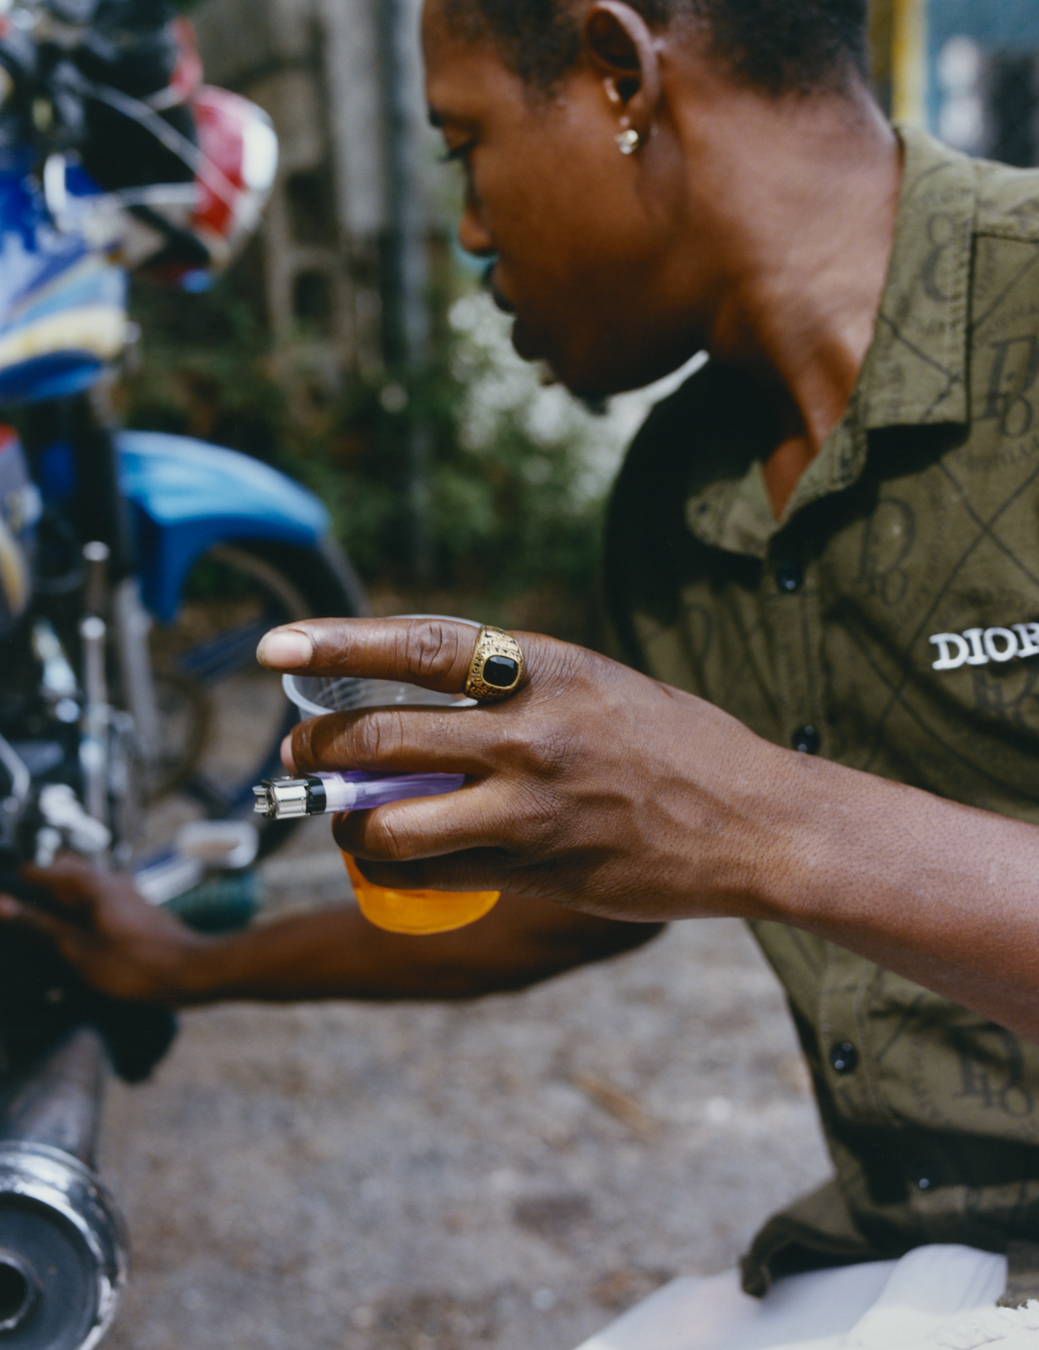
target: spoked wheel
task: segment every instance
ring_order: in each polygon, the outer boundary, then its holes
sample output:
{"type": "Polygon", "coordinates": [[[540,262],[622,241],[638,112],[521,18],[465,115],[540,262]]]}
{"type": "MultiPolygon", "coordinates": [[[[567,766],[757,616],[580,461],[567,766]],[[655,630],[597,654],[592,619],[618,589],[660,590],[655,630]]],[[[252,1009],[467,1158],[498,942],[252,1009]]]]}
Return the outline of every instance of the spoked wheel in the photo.
{"type": "Polygon", "coordinates": [[[138,857],[144,859],[163,848],[183,824],[200,819],[253,818],[261,827],[261,853],[268,853],[283,841],[292,825],[252,817],[252,785],[280,770],[279,747],[299,715],[284,695],[279,677],[257,665],[255,654],[258,641],[268,629],[300,618],[351,616],[363,611],[363,597],[349,570],[339,558],[312,550],[252,542],[212,547],[196,564],[185,586],[183,602],[173,623],[152,630],[150,645],[161,741],[145,775],[147,807],[138,857]]]}

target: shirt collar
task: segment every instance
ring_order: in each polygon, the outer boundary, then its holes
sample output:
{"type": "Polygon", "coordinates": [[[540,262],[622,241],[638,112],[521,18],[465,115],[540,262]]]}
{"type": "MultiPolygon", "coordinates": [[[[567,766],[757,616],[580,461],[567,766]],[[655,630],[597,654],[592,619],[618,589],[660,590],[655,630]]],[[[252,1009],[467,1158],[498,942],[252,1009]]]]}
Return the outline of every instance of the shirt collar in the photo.
{"type": "Polygon", "coordinates": [[[687,500],[686,519],[690,530],[708,545],[763,558],[770,538],[806,505],[829,493],[846,489],[860,476],[866,462],[868,430],[907,424],[963,423],[968,420],[966,382],[970,270],[976,213],[976,181],[972,162],[917,128],[901,126],[895,128],[904,149],[903,176],[896,217],[894,245],[871,345],[844,415],[802,477],[779,522],[772,517],[759,461],[743,466],[734,477],[716,479],[687,500]]]}
{"type": "Polygon", "coordinates": [[[850,407],[868,429],[910,424],[965,423],[968,419],[966,386],[968,306],[972,244],[976,213],[976,183],[973,163],[915,127],[901,126],[896,129],[904,149],[904,172],[896,220],[895,243],[873,337],[850,407]]]}

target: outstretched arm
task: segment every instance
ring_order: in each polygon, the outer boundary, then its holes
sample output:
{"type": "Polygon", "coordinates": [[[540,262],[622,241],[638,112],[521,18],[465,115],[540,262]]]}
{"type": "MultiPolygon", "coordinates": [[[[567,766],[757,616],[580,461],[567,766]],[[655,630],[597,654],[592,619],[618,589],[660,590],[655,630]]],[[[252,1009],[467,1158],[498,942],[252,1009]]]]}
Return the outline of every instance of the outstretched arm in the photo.
{"type": "Polygon", "coordinates": [[[602,959],[644,943],[659,931],[659,925],[620,923],[574,912],[549,902],[503,896],[493,911],[468,928],[428,937],[399,936],[373,927],[353,905],[330,908],[267,923],[241,933],[214,937],[195,934],[171,915],[144,902],[126,876],[99,873],[80,860],[66,858],[50,869],[27,869],[31,879],[51,892],[57,902],[53,911],[33,909],[0,895],[0,919],[21,920],[47,934],[90,984],[119,998],[158,1000],[179,1007],[232,999],[288,1001],[340,998],[379,1000],[470,997],[522,988],[587,962],[602,959]]]}
{"type": "MultiPolygon", "coordinates": [[[[527,661],[524,683],[506,702],[464,710],[415,708],[336,714],[296,726],[289,751],[298,771],[352,768],[464,772],[469,782],[453,795],[394,804],[337,818],[335,836],[372,881],[386,886],[459,890],[498,888],[612,919],[657,922],[714,914],[779,921],[813,932],[877,962],[1039,1042],[1039,829],[772,745],[711,705],[581,649],[532,634],[519,634],[527,661]]],[[[260,658],[277,669],[401,679],[448,691],[461,690],[473,651],[473,631],[449,622],[396,620],[310,620],[267,635],[260,658]]]]}

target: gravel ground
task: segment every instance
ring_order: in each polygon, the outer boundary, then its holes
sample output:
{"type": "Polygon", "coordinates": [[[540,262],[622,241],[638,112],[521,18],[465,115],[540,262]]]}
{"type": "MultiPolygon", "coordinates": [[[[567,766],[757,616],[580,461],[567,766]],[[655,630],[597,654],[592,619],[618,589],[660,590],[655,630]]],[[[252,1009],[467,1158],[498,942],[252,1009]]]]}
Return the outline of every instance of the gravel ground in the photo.
{"type": "MultiPolygon", "coordinates": [[[[824,1178],[828,1170],[803,1069],[776,982],[739,924],[715,920],[679,925],[638,953],[563,977],[525,993],[458,1005],[235,1005],[186,1014],[178,1044],[147,1086],[112,1088],[106,1111],[101,1168],[130,1222],[134,1256],[130,1287],[107,1350],[568,1350],[675,1273],[712,1273],[733,1263],[767,1213],[824,1178]]],[[[316,823],[265,870],[273,907],[342,902],[345,885],[323,823],[316,823]]]]}

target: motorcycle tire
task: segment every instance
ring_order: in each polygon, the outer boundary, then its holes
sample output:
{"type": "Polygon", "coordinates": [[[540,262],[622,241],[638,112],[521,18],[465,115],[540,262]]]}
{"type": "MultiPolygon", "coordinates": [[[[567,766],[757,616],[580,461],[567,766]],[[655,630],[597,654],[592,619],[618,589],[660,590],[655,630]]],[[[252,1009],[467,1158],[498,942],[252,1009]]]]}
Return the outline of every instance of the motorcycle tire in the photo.
{"type": "Polygon", "coordinates": [[[183,601],[172,624],[154,627],[149,639],[161,743],[146,783],[142,857],[161,849],[181,825],[193,819],[250,819],[259,826],[261,858],[283,844],[295,823],[266,821],[253,814],[253,785],[281,771],[280,744],[300,715],[284,695],[279,677],[256,664],[255,649],[261,635],[272,627],[306,617],[354,617],[368,613],[363,589],[344,554],[331,543],[313,550],[262,540],[237,540],[212,547],[196,562],[185,584],[183,601]]]}

